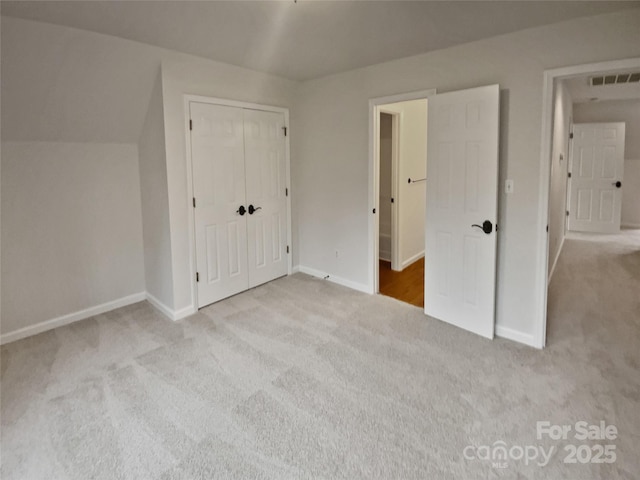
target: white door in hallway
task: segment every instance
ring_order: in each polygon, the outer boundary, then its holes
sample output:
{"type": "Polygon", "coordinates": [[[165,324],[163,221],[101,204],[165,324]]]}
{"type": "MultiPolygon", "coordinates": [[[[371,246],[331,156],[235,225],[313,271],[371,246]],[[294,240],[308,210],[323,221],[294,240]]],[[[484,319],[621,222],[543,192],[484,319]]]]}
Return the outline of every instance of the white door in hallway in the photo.
{"type": "Polygon", "coordinates": [[[625,131],[625,122],[601,123],[575,124],[573,130],[569,191],[569,211],[567,229],[573,231],[604,233],[614,233],[620,231],[625,131]]]}
{"type": "Polygon", "coordinates": [[[249,288],[253,287],[287,274],[288,269],[286,248],[287,230],[286,179],[285,157],[284,115],[281,113],[244,109],[244,133],[247,203],[247,210],[249,288]]]}
{"type": "Polygon", "coordinates": [[[496,267],[499,116],[499,85],[492,85],[468,90],[435,95],[429,98],[428,123],[427,188],[425,256],[425,313],[431,316],[488,338],[494,337],[496,267]]]}
{"type": "Polygon", "coordinates": [[[245,177],[243,109],[238,108],[190,102],[190,112],[192,124],[191,145],[195,210],[195,226],[198,303],[199,308],[247,289],[249,284],[247,256],[247,238],[245,177]]]}

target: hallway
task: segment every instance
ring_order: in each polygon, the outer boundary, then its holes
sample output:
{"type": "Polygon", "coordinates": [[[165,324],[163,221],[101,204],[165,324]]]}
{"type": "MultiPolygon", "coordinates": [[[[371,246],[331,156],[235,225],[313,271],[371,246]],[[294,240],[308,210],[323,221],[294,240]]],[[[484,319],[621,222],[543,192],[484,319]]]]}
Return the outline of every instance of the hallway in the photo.
{"type": "Polygon", "coordinates": [[[600,349],[636,352],[640,351],[640,230],[623,229],[620,234],[613,235],[568,233],[565,243],[549,287],[548,306],[547,345],[551,346],[580,336],[583,342],[600,349]]]}

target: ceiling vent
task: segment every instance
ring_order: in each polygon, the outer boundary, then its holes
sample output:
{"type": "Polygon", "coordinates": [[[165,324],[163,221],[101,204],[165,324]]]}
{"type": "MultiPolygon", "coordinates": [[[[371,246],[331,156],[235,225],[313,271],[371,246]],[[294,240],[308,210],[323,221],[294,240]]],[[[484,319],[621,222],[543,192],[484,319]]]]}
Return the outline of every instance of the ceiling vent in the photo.
{"type": "Polygon", "coordinates": [[[590,78],[590,86],[600,86],[615,85],[633,83],[640,83],[640,72],[635,72],[633,73],[628,73],[612,74],[600,76],[595,76],[590,78]]]}

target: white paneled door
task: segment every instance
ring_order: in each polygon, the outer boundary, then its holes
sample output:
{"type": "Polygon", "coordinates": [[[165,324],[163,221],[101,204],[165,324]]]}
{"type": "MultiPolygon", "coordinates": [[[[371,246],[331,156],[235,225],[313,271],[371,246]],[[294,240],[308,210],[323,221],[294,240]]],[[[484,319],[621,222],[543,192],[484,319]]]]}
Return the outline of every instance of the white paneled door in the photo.
{"type": "Polygon", "coordinates": [[[499,85],[493,85],[467,90],[435,95],[429,98],[428,123],[427,186],[425,259],[425,313],[431,316],[488,338],[494,337],[497,227],[498,150],[499,132],[499,85]]]}
{"type": "Polygon", "coordinates": [[[286,252],[287,225],[285,143],[284,136],[284,114],[190,101],[192,173],[193,178],[198,307],[204,306],[286,274],[288,267],[286,252]]]}
{"type": "Polygon", "coordinates": [[[247,198],[247,207],[249,287],[253,287],[287,274],[288,267],[286,249],[287,229],[286,190],[285,147],[283,130],[284,124],[284,116],[278,113],[244,109],[244,134],[247,198]]]}
{"type": "Polygon", "coordinates": [[[192,102],[190,108],[192,126],[191,143],[195,213],[196,259],[198,275],[198,303],[200,307],[242,291],[248,289],[247,234],[246,214],[239,208],[246,207],[243,109],[192,102]]]}
{"type": "Polygon", "coordinates": [[[624,156],[625,122],[603,123],[575,124],[573,130],[569,203],[568,230],[575,231],[605,233],[614,233],[620,230],[624,156]]]}

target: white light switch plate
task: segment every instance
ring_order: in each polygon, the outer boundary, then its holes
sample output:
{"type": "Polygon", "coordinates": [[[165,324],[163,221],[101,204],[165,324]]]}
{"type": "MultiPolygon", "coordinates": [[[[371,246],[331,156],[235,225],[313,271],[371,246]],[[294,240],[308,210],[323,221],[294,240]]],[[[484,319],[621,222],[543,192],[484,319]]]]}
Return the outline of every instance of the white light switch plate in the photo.
{"type": "Polygon", "coordinates": [[[514,181],[511,179],[507,179],[505,182],[505,193],[509,194],[514,192],[514,181]]]}

